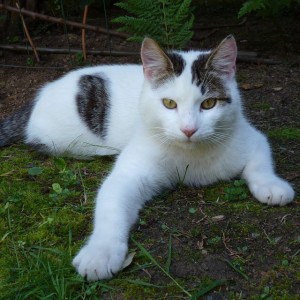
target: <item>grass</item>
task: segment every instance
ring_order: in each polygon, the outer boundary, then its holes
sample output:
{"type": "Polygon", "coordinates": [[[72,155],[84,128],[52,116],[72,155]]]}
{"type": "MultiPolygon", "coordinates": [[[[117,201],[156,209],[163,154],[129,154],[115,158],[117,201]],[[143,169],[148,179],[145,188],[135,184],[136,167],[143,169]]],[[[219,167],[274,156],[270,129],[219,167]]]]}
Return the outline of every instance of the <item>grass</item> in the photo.
{"type": "Polygon", "coordinates": [[[0,176],[0,299],[98,299],[102,297],[109,300],[121,295],[125,299],[171,299],[175,297],[186,299],[198,299],[213,291],[226,294],[229,299],[238,299],[239,289],[248,289],[253,297],[294,296],[296,283],[299,278],[299,252],[300,240],[292,216],[299,214],[299,208],[268,208],[256,202],[251,198],[243,181],[237,180],[230,183],[221,183],[204,189],[180,188],[174,191],[168,191],[159,196],[141,212],[141,220],[133,231],[130,246],[130,252],[136,252],[132,264],[110,280],[89,283],[76,274],[71,264],[71,260],[83,243],[91,228],[95,194],[99,184],[110,168],[113,162],[112,158],[99,158],[93,161],[80,161],[64,158],[50,157],[39,154],[24,146],[16,146],[0,150],[1,167],[0,176]],[[258,258],[264,260],[264,253],[272,253],[272,261],[262,270],[263,264],[257,264],[258,258]],[[276,221],[283,223],[275,230],[270,227],[276,221]],[[290,252],[279,250],[282,243],[289,248],[290,252]],[[253,263],[257,265],[258,270],[256,274],[251,273],[253,263]],[[257,274],[264,271],[258,279],[257,274]],[[214,270],[219,265],[223,268],[214,270]],[[280,277],[283,272],[286,276],[280,277]]]}
{"type": "Polygon", "coordinates": [[[277,128],[269,131],[268,134],[270,137],[275,138],[287,140],[300,140],[300,130],[299,128],[291,127],[284,127],[282,128],[277,128]]]}

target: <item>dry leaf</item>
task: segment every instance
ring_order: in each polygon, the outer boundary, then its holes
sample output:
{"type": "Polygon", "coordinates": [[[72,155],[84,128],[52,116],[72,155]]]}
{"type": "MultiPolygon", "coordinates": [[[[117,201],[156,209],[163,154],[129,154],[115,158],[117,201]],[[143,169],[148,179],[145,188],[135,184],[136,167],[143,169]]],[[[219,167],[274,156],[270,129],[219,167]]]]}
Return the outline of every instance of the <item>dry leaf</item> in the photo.
{"type": "Polygon", "coordinates": [[[131,252],[133,253],[129,253],[126,258],[122,266],[122,270],[123,269],[127,267],[132,263],[133,259],[136,254],[136,252],[131,252]]]}
{"type": "Polygon", "coordinates": [[[221,221],[225,219],[225,216],[223,215],[219,215],[212,217],[212,220],[216,222],[221,221]]]}
{"type": "Polygon", "coordinates": [[[264,85],[261,83],[250,84],[248,83],[243,83],[245,84],[241,84],[241,88],[244,90],[249,90],[258,89],[262,87],[264,85]]]}
{"type": "Polygon", "coordinates": [[[284,88],[282,87],[276,87],[271,90],[278,92],[276,91],[280,91],[284,88]]]}

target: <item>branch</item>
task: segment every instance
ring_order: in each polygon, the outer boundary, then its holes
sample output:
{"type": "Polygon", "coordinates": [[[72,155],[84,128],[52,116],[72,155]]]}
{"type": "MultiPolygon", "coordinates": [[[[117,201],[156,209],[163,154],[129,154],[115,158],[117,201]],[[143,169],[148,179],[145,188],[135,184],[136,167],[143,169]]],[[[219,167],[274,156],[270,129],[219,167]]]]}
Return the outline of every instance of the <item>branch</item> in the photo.
{"type": "MultiPolygon", "coordinates": [[[[135,52],[115,51],[105,51],[91,50],[87,50],[87,54],[99,55],[106,56],[139,56],[140,54],[139,52],[135,52]]],[[[80,49],[66,49],[50,48],[36,47],[37,51],[46,53],[55,54],[61,54],[76,53],[80,53],[83,51],[80,49]]],[[[0,49],[15,51],[20,52],[28,51],[32,51],[32,49],[25,46],[17,45],[0,45],[0,49]]]]}
{"type": "Polygon", "coordinates": [[[246,23],[247,19],[248,18],[244,18],[240,23],[236,24],[225,24],[210,26],[195,25],[193,28],[195,30],[204,30],[224,28],[231,27],[238,27],[242,26],[246,23]]]}
{"type": "Polygon", "coordinates": [[[202,41],[213,35],[213,34],[219,30],[220,29],[213,29],[212,31],[205,35],[200,37],[192,37],[192,41],[202,41]]]}
{"type": "MultiPolygon", "coordinates": [[[[260,58],[257,58],[257,53],[253,52],[239,51],[237,59],[239,62],[249,63],[264,64],[269,65],[280,64],[281,62],[276,60],[260,58]]],[[[116,51],[105,51],[91,50],[87,50],[87,54],[107,56],[119,56],[117,57],[126,56],[138,56],[141,54],[138,52],[116,51]]],[[[68,49],[48,48],[36,47],[37,51],[40,52],[54,54],[60,54],[79,53],[83,51],[80,49],[68,49]]],[[[32,51],[32,49],[25,46],[17,45],[0,45],[0,49],[13,51],[20,52],[28,51],[32,51]]]]}
{"type": "Polygon", "coordinates": [[[108,31],[107,29],[97,26],[88,25],[84,25],[80,23],[72,21],[64,20],[63,18],[59,18],[53,17],[43,14],[37,13],[27,10],[23,8],[19,10],[19,9],[4,4],[0,4],[0,9],[4,9],[10,11],[20,13],[27,16],[31,17],[35,19],[36,18],[50,22],[54,23],[63,24],[64,24],[78,28],[82,28],[93,31],[99,32],[107,35],[108,34],[119,37],[127,39],[129,36],[128,34],[122,33],[115,31],[108,31]]]}
{"type": "MultiPolygon", "coordinates": [[[[85,30],[83,27],[82,32],[82,49],[84,62],[86,62],[87,57],[86,50],[86,43],[85,34],[85,30]]],[[[83,20],[83,25],[86,25],[86,22],[88,10],[88,5],[85,5],[84,9],[83,20]]]]}
{"type": "Polygon", "coordinates": [[[20,8],[18,3],[16,3],[17,8],[17,10],[18,8],[20,13],[19,13],[24,30],[27,38],[34,53],[36,58],[37,62],[40,62],[39,56],[37,52],[33,42],[31,38],[27,27],[23,16],[20,11],[20,8]]]}

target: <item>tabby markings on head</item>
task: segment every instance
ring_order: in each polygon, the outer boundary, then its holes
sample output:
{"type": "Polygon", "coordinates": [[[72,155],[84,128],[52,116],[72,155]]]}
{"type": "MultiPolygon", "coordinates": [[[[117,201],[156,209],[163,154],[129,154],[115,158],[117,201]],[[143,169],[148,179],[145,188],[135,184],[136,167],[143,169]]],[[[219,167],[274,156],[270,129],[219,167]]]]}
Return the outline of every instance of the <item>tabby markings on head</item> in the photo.
{"type": "Polygon", "coordinates": [[[88,75],[83,75],[79,80],[79,91],[76,97],[78,111],[81,118],[88,126],[91,131],[96,134],[102,136],[100,137],[105,138],[106,134],[106,128],[108,111],[110,106],[109,99],[109,95],[107,89],[108,84],[108,80],[104,79],[98,72],[98,74],[88,75]]]}
{"type": "Polygon", "coordinates": [[[173,76],[179,77],[182,73],[186,65],[186,63],[184,59],[180,54],[172,52],[168,53],[165,53],[167,59],[165,68],[162,68],[161,72],[157,75],[155,82],[155,87],[159,87],[171,79],[175,77],[173,76]]]}
{"type": "Polygon", "coordinates": [[[173,52],[169,52],[171,53],[167,53],[168,58],[169,58],[173,65],[173,75],[174,73],[177,77],[181,75],[186,65],[186,63],[182,56],[180,54],[173,52]]]}
{"type": "Polygon", "coordinates": [[[218,92],[219,96],[217,98],[222,101],[229,103],[231,103],[231,99],[227,97],[227,94],[223,83],[217,72],[213,70],[211,66],[207,66],[207,62],[209,58],[209,54],[200,54],[196,60],[193,63],[191,67],[192,77],[192,84],[194,84],[198,87],[200,87],[203,96],[207,90],[218,92]]]}

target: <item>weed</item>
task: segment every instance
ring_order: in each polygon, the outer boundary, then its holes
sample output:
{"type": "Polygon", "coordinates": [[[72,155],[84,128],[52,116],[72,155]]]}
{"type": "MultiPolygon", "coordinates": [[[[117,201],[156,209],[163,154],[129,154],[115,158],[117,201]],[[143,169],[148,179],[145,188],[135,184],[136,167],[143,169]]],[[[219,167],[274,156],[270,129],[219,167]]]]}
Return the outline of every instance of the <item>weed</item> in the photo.
{"type": "Polygon", "coordinates": [[[189,165],[187,165],[184,172],[183,176],[182,177],[177,167],[176,168],[177,175],[178,179],[178,188],[183,188],[185,184],[184,183],[186,176],[186,175],[188,171],[189,165]]]}
{"type": "Polygon", "coordinates": [[[26,60],[26,64],[29,66],[33,66],[34,65],[34,61],[32,57],[28,57],[26,60]]]}
{"type": "Polygon", "coordinates": [[[242,180],[235,180],[231,186],[229,187],[225,187],[224,190],[225,195],[224,196],[224,200],[229,201],[243,200],[247,199],[248,195],[248,189],[247,189],[245,180],[241,179],[242,180]]]}
{"type": "Polygon", "coordinates": [[[222,238],[219,236],[214,236],[216,237],[209,238],[207,242],[208,242],[209,245],[213,245],[218,244],[221,242],[222,238]]]}
{"type": "Polygon", "coordinates": [[[232,260],[232,261],[225,259],[224,261],[234,270],[241,275],[244,279],[249,280],[249,277],[245,274],[243,270],[242,263],[240,260],[232,260]]]}

